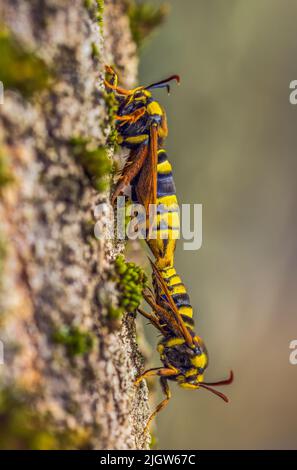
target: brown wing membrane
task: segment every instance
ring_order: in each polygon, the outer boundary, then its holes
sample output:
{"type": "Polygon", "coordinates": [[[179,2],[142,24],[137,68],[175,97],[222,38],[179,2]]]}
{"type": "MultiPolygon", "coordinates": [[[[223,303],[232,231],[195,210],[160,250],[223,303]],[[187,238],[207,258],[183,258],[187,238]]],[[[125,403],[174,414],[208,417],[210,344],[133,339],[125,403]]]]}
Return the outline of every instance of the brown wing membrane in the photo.
{"type": "Polygon", "coordinates": [[[151,324],[161,332],[163,336],[164,336],[166,332],[160,323],[158,318],[153,314],[150,314],[146,312],[140,308],[138,308],[138,312],[147,319],[148,319],[151,324]]]}
{"type": "Polygon", "coordinates": [[[193,345],[193,339],[186,326],[171,296],[167,286],[159,272],[154,263],[150,260],[151,265],[157,282],[159,286],[163,291],[166,297],[166,300],[171,310],[178,325],[180,333],[183,337],[188,345],[191,346],[193,345]]]}
{"type": "MultiPolygon", "coordinates": [[[[171,313],[161,306],[156,303],[154,294],[149,290],[151,289],[146,289],[143,293],[143,297],[153,310],[154,314],[154,318],[152,322],[158,329],[163,330],[166,325],[171,330],[178,336],[180,336],[180,329],[174,317],[171,313]]],[[[165,331],[165,330],[161,332],[165,335],[165,331]]]]}
{"type": "Polygon", "coordinates": [[[140,148],[140,150],[132,152],[131,153],[128,160],[123,168],[121,176],[111,197],[111,204],[114,205],[116,199],[119,195],[124,189],[138,173],[141,169],[144,164],[146,158],[148,154],[148,147],[145,145],[140,148]]]}
{"type": "Polygon", "coordinates": [[[149,212],[149,204],[156,204],[157,196],[157,162],[158,154],[157,156],[158,146],[158,133],[156,125],[152,125],[150,129],[150,133],[149,148],[148,157],[145,162],[142,169],[136,188],[136,192],[138,200],[145,208],[147,216],[149,212]]]}

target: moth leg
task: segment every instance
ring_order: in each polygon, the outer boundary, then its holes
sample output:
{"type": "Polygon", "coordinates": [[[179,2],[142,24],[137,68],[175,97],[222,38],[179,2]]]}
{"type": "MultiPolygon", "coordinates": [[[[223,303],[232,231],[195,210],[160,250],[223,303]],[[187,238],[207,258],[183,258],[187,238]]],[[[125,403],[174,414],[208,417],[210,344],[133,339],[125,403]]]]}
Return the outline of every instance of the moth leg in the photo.
{"type": "Polygon", "coordinates": [[[115,201],[118,196],[137,174],[140,170],[148,154],[148,149],[147,145],[143,145],[137,153],[133,156],[133,160],[124,170],[122,175],[120,179],[116,185],[115,189],[111,197],[111,204],[114,205],[115,201]]]}
{"type": "Polygon", "coordinates": [[[105,65],[105,72],[110,75],[110,80],[105,79],[104,81],[107,86],[111,85],[116,87],[118,83],[118,77],[116,73],[112,67],[108,65],[105,65]]]}
{"type": "Polygon", "coordinates": [[[144,107],[142,107],[129,114],[120,116],[118,115],[115,116],[115,119],[119,121],[124,121],[119,125],[123,125],[127,123],[128,122],[134,123],[139,119],[146,113],[146,108],[144,107]]]}
{"type": "Polygon", "coordinates": [[[144,379],[154,376],[160,376],[162,377],[176,375],[178,371],[172,368],[166,368],[162,367],[160,368],[155,368],[149,369],[143,373],[135,380],[134,384],[137,385],[144,379]]]}
{"type": "Polygon", "coordinates": [[[154,326],[163,334],[164,334],[164,330],[162,327],[162,326],[156,317],[153,313],[148,313],[143,310],[139,308],[138,311],[141,315],[148,319],[150,323],[154,326]]]}
{"type": "Polygon", "coordinates": [[[162,389],[163,393],[165,394],[165,398],[158,405],[154,411],[150,416],[146,425],[143,432],[144,433],[149,430],[149,427],[151,423],[154,418],[168,403],[171,397],[171,393],[168,384],[166,377],[162,377],[160,378],[160,382],[162,389]]]}
{"type": "Polygon", "coordinates": [[[105,77],[104,81],[105,87],[118,93],[122,95],[130,95],[131,91],[118,86],[118,77],[116,73],[111,66],[107,65],[105,65],[105,71],[109,76],[110,77],[105,77]]]}
{"type": "MultiPolygon", "coordinates": [[[[180,330],[179,326],[174,318],[173,319],[171,315],[169,315],[166,309],[158,305],[152,295],[148,295],[144,290],[143,295],[143,296],[146,301],[154,311],[162,317],[169,323],[174,327],[175,332],[176,332],[178,336],[180,332],[180,330]]],[[[150,291],[149,294],[151,294],[150,291]]]]}

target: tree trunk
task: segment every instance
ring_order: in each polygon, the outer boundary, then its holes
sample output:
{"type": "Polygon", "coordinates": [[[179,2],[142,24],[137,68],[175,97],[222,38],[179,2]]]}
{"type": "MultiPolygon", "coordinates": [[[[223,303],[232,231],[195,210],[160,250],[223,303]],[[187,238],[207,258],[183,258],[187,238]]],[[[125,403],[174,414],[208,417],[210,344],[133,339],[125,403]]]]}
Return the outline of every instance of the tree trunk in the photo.
{"type": "Polygon", "coordinates": [[[112,261],[124,246],[110,241],[98,240],[92,235],[95,223],[108,228],[112,222],[108,209],[96,220],[93,209],[102,202],[109,208],[108,190],[102,191],[108,177],[102,169],[95,168],[95,180],[87,174],[80,157],[96,155],[106,168],[104,148],[110,129],[111,112],[103,85],[104,63],[115,64],[125,86],[132,86],[136,79],[137,61],[136,48],[132,40],[124,0],[80,0],[2,0],[0,8],[1,28],[4,33],[5,58],[4,103],[0,105],[0,276],[1,299],[0,336],[4,349],[4,362],[0,367],[1,392],[0,399],[0,448],[147,449],[149,437],[141,435],[148,417],[147,389],[144,383],[137,389],[132,383],[144,364],[136,343],[134,319],[126,313],[119,328],[108,320],[108,307],[119,295],[117,284],[111,280],[114,267],[112,261]]]}

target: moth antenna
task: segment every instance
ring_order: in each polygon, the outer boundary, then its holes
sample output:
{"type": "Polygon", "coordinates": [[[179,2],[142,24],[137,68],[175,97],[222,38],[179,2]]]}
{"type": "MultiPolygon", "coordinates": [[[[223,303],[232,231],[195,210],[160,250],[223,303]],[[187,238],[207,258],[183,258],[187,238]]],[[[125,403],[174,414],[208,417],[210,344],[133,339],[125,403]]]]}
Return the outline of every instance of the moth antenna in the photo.
{"type": "Polygon", "coordinates": [[[146,89],[162,88],[166,88],[169,95],[170,91],[170,87],[168,83],[173,80],[175,80],[179,85],[180,83],[180,76],[178,75],[173,75],[165,79],[158,82],[153,83],[145,88],[146,89]]]}
{"type": "Polygon", "coordinates": [[[218,386],[231,384],[233,382],[234,376],[233,372],[231,369],[229,377],[230,378],[215,382],[204,382],[202,383],[211,386],[218,386]]]}
{"type": "Polygon", "coordinates": [[[200,383],[199,386],[200,387],[204,388],[210,391],[214,394],[218,396],[224,400],[224,401],[228,403],[229,401],[228,397],[222,393],[212,388],[207,385],[203,384],[205,383],[200,383]]]}

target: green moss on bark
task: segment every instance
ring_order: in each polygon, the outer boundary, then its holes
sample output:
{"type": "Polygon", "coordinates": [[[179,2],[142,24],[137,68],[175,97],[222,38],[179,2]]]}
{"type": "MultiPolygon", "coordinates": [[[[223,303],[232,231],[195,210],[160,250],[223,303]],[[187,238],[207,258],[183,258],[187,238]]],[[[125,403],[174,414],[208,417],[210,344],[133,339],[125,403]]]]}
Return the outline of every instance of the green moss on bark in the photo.
{"type": "Polygon", "coordinates": [[[90,179],[93,186],[98,192],[102,192],[108,188],[110,183],[110,175],[112,171],[112,163],[108,156],[105,147],[96,147],[94,143],[86,138],[74,137],[70,143],[72,147],[74,156],[76,157],[85,170],[90,179]]]}
{"type": "Polygon", "coordinates": [[[0,391],[0,450],[59,450],[82,449],[87,449],[90,432],[87,428],[78,428],[74,430],[67,429],[63,430],[54,428],[50,415],[43,415],[32,406],[33,401],[31,396],[26,392],[14,389],[7,388],[0,391]]]}
{"type": "Polygon", "coordinates": [[[104,5],[104,0],[97,0],[97,10],[96,17],[99,27],[101,28],[103,27],[103,23],[104,5]]]}
{"type": "Polygon", "coordinates": [[[14,181],[13,175],[11,169],[9,165],[9,161],[8,157],[4,151],[4,150],[0,148],[0,195],[2,189],[14,181]]]}
{"type": "Polygon", "coordinates": [[[130,22],[130,25],[132,36],[138,48],[142,46],[145,41],[152,33],[156,28],[163,24],[169,11],[169,6],[167,3],[163,3],[159,6],[157,6],[148,1],[141,2],[134,0],[128,0],[128,14],[130,22]]]}
{"type": "Polygon", "coordinates": [[[25,98],[31,97],[34,93],[42,90],[48,86],[52,75],[44,61],[37,56],[33,51],[26,50],[23,45],[20,44],[4,27],[0,27],[0,79],[3,83],[4,89],[11,89],[19,91],[25,98]]]}
{"type": "Polygon", "coordinates": [[[141,268],[134,263],[126,263],[125,259],[123,255],[119,255],[114,262],[114,273],[115,271],[114,279],[116,282],[119,293],[119,304],[117,308],[110,308],[109,313],[110,318],[117,319],[121,317],[124,312],[135,312],[139,306],[142,300],[142,293],[147,284],[147,276],[141,268]]]}
{"type": "Polygon", "coordinates": [[[89,332],[85,332],[76,327],[63,327],[54,332],[53,337],[54,342],[61,344],[65,346],[69,355],[73,357],[74,356],[83,355],[89,352],[93,349],[94,341],[93,335],[89,332]]]}

